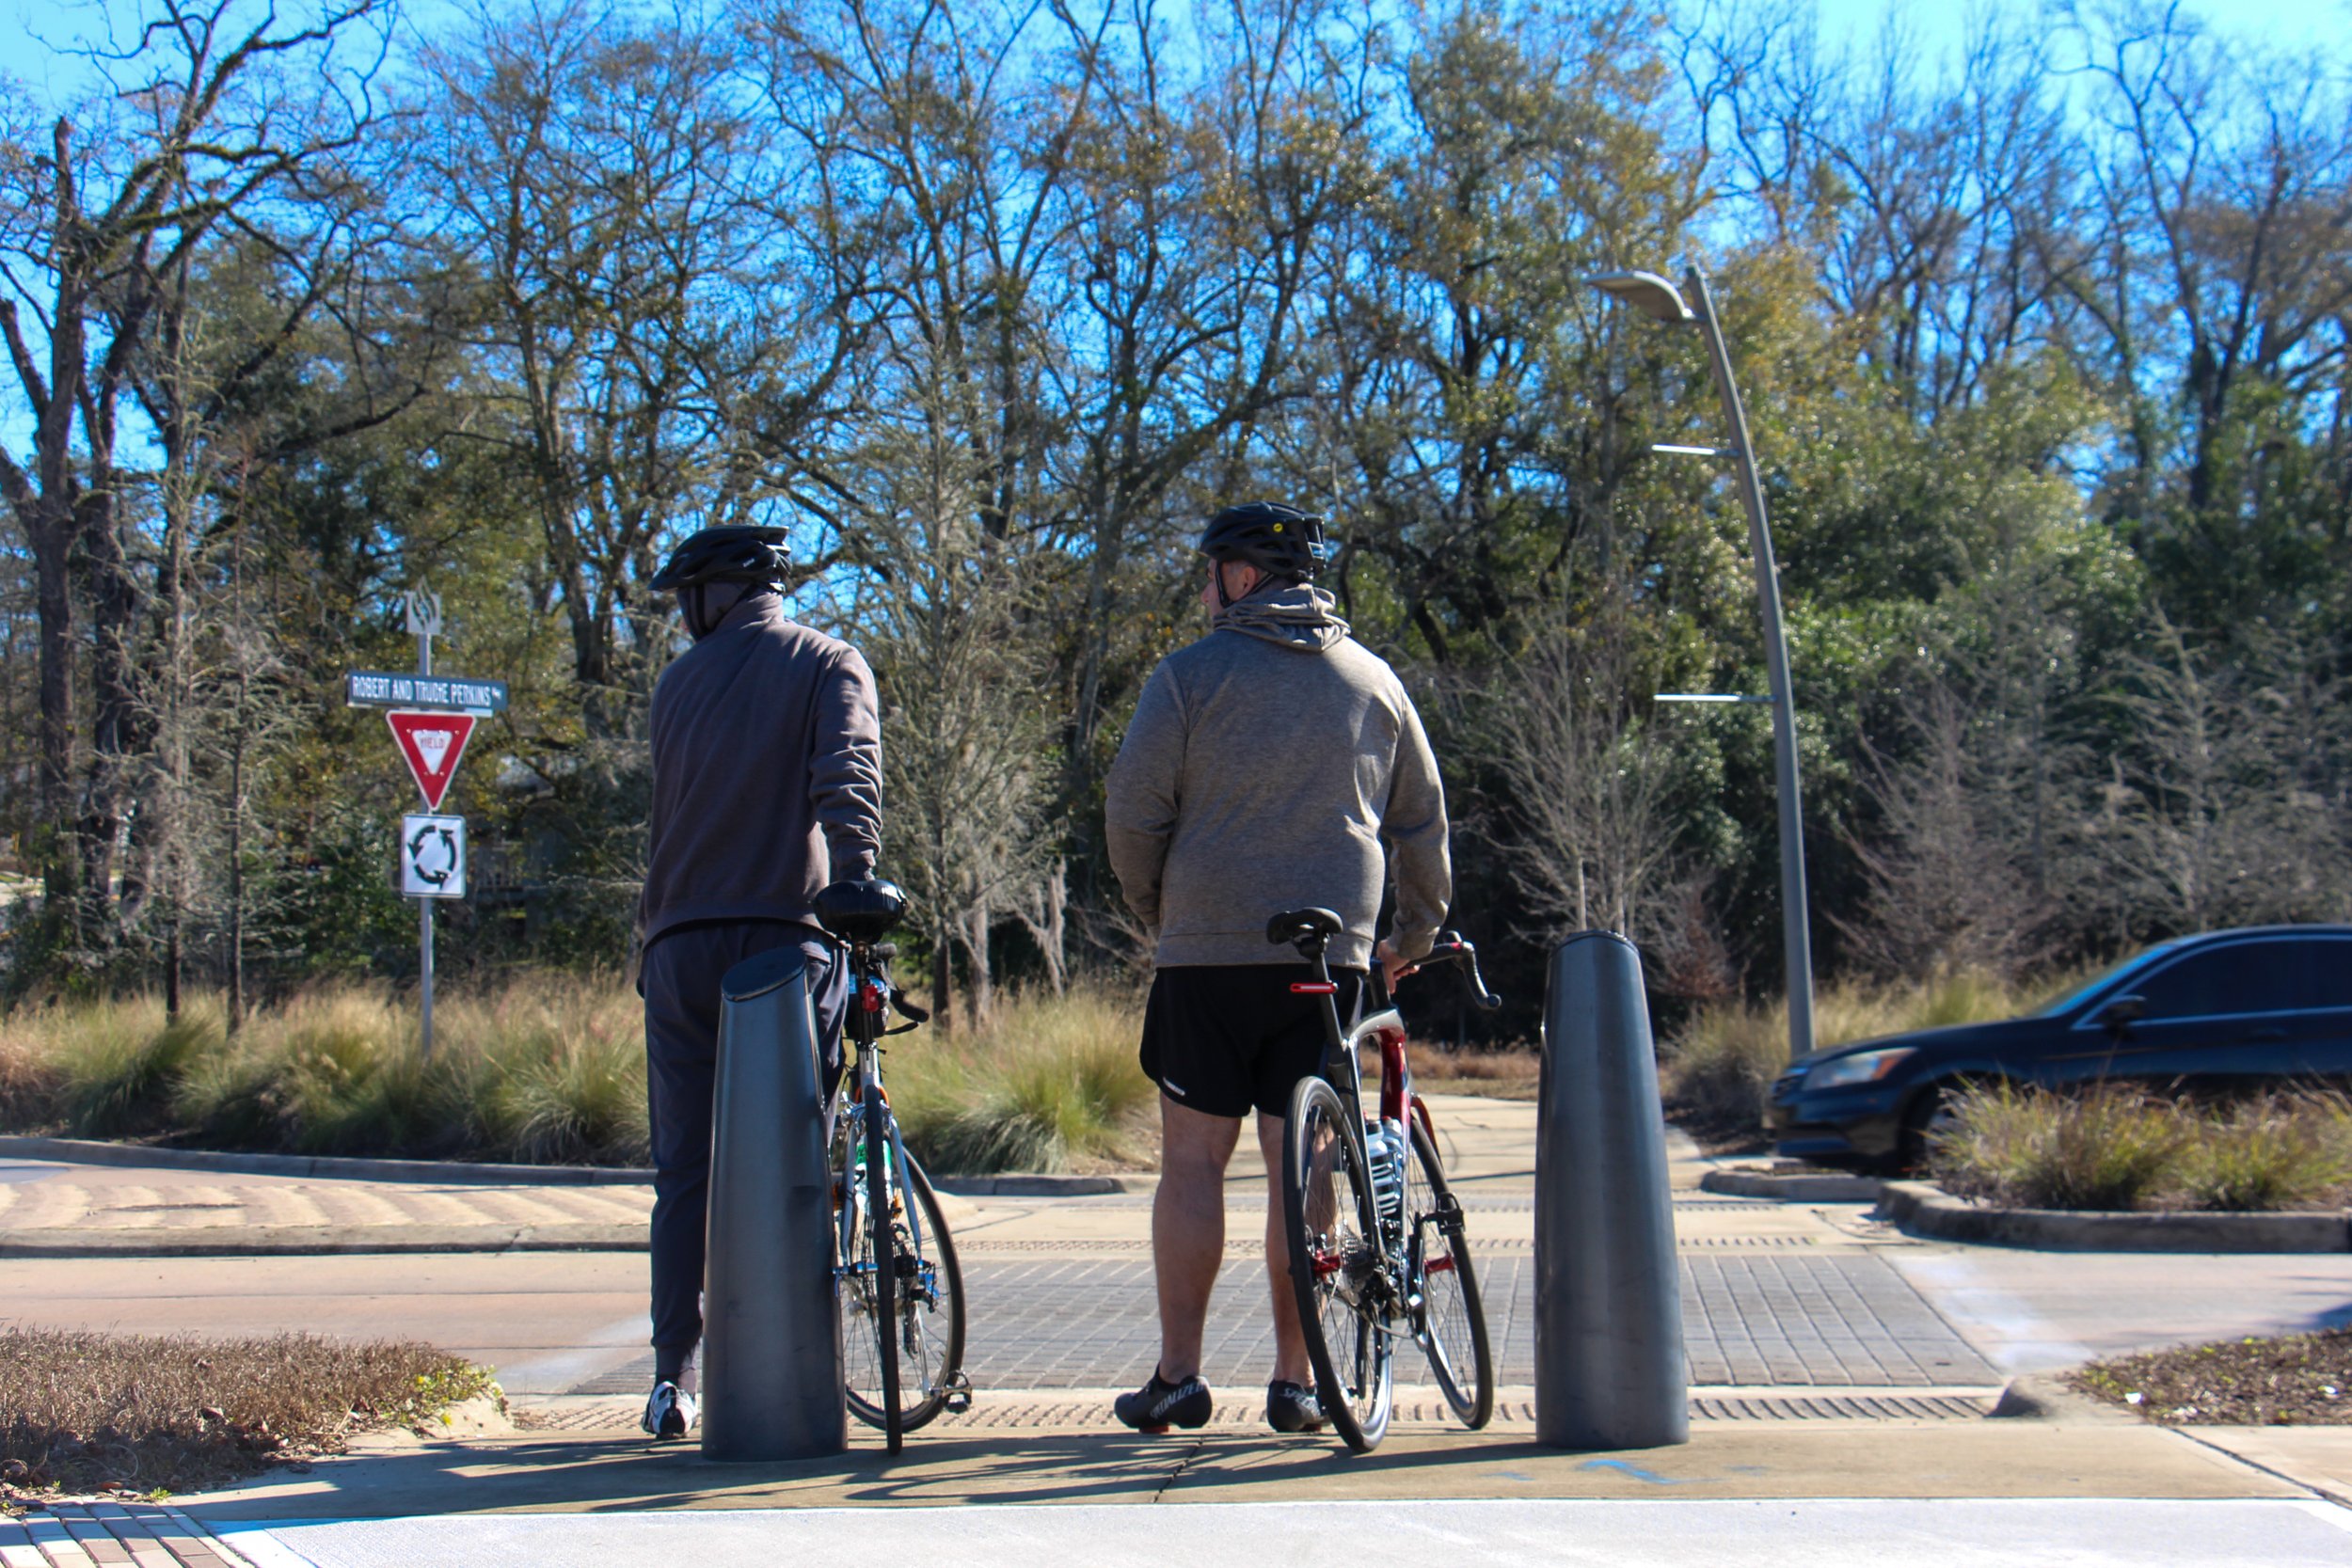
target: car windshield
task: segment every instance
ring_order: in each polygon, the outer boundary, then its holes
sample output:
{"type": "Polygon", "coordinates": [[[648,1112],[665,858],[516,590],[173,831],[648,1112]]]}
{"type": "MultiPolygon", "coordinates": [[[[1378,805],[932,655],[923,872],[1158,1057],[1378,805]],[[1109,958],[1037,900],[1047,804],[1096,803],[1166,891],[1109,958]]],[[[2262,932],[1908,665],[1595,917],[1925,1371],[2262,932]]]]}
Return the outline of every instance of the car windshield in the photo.
{"type": "Polygon", "coordinates": [[[2086,983],[2071,977],[2061,984],[2055,996],[2042,1006],[2030,1009],[2026,1016],[2058,1017],[2073,1011],[2096,994],[2106,990],[2130,975],[2145,970],[2157,959],[2170,953],[2179,945],[2178,942],[2166,942],[2152,947],[2119,965],[2105,971],[2086,983]]]}

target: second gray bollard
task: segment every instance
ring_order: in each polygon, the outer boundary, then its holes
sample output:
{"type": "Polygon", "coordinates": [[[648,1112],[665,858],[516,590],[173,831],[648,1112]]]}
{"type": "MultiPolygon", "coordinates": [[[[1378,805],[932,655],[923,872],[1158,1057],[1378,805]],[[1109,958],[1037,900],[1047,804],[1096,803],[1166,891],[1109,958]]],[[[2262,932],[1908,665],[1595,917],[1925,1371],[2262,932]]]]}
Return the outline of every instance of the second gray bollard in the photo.
{"type": "Polygon", "coordinates": [[[787,945],[743,960],[723,976],[707,1215],[701,1446],[705,1458],[728,1462],[764,1462],[837,1454],[846,1449],[846,1412],[834,1266],[833,1214],[815,1030],[807,995],[805,955],[787,945]]]}
{"type": "Polygon", "coordinates": [[[1632,943],[1613,933],[1587,932],[1569,938],[1552,955],[1546,1000],[1536,1165],[1535,1406],[1539,1442],[1575,1449],[1643,1449],[1689,1441],[1689,1418],[1678,1270],[1657,1072],[1639,957],[1632,943]]]}

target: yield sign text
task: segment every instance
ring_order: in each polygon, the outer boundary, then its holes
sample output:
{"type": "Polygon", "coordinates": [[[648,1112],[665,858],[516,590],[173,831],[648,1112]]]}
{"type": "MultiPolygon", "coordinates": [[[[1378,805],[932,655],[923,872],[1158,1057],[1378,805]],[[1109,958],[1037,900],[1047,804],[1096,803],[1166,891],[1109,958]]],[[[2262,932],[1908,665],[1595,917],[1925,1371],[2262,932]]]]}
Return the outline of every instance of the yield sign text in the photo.
{"type": "Polygon", "coordinates": [[[385,716],[429,810],[438,807],[457,768],[476,721],[473,715],[449,711],[390,710],[385,716]]]}

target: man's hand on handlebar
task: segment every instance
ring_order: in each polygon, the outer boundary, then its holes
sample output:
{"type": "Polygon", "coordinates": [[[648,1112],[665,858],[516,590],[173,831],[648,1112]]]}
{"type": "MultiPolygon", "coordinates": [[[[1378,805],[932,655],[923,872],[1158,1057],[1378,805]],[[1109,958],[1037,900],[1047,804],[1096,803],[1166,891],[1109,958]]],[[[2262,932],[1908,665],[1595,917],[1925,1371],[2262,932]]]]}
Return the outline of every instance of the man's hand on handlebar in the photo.
{"type": "Polygon", "coordinates": [[[1420,964],[1401,958],[1387,940],[1383,939],[1375,946],[1375,956],[1382,966],[1386,989],[1391,991],[1401,979],[1418,973],[1420,964]]]}

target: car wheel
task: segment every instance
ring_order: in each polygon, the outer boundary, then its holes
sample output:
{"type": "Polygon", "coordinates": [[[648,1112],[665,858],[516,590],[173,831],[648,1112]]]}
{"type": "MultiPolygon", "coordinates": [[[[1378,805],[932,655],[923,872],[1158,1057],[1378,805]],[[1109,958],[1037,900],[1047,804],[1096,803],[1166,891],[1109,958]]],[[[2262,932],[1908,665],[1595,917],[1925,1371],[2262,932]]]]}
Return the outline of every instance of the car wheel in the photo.
{"type": "Polygon", "coordinates": [[[1899,1175],[1918,1176],[1925,1175],[1931,1143],[1955,1126],[1958,1100],[1976,1085],[1969,1081],[1956,1080],[1931,1085],[1914,1097],[1904,1112],[1896,1158],[1899,1175]]]}

